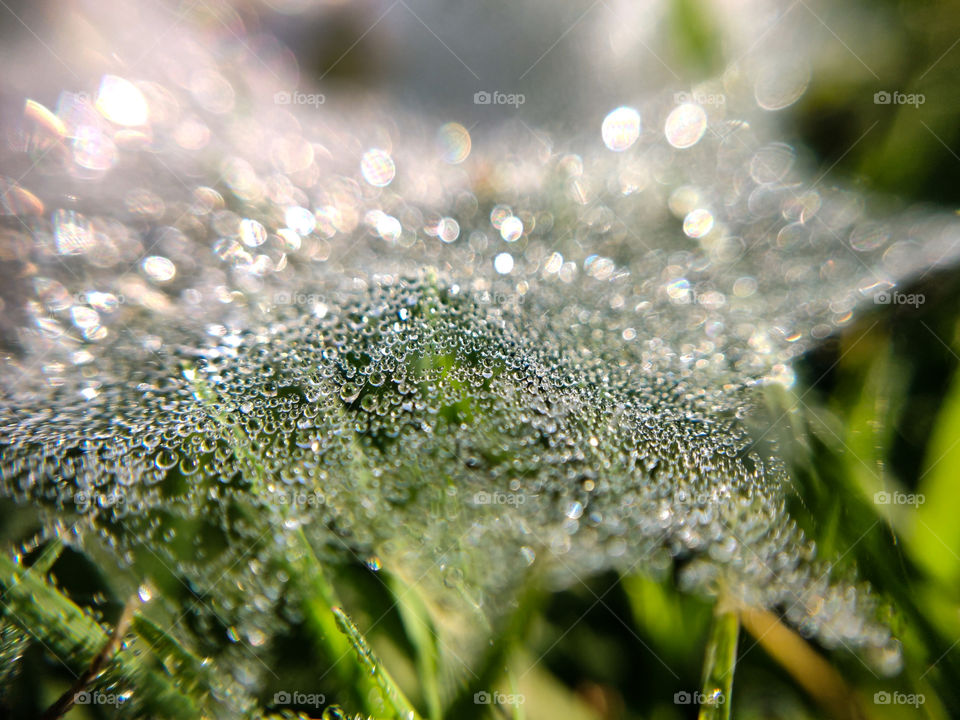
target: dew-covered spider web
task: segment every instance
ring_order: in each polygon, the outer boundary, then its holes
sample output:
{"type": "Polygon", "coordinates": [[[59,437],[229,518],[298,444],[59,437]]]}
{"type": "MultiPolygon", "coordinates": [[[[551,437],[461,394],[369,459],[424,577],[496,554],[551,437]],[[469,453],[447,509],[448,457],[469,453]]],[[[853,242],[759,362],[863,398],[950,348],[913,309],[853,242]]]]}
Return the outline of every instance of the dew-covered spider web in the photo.
{"type": "MultiPolygon", "coordinates": [[[[648,94],[573,133],[549,133],[507,121],[477,141],[461,122],[399,111],[380,101],[329,96],[319,108],[281,101],[296,80],[291,58],[275,40],[230,26],[230,32],[170,33],[161,61],[143,61],[130,73],[114,58],[91,87],[66,86],[51,107],[31,98],[6,137],[0,245],[3,286],[0,495],[41,513],[45,529],[35,544],[58,534],[77,549],[94,545],[137,578],[144,549],[205,596],[242,642],[255,650],[276,630],[287,578],[275,562],[302,532],[324,562],[368,559],[429,588],[461,621],[459,652],[468,663],[480,629],[500,618],[524,577],[539,571],[559,585],[609,568],[661,574],[676,566],[682,588],[756,606],[781,608],[789,622],[829,647],[847,646],[887,673],[899,668],[898,644],[879,620],[869,588],[835,580],[784,509],[789,482],[773,444],[747,432],[759,385],[793,383],[792,359],[851,322],[859,308],[911,276],[953,261],[960,250],[956,221],[923,211],[886,218],[869,211],[867,198],[813,175],[791,145],[780,141],[768,108],[783,90],[732,72],[716,83],[726,103],[676,102],[673,90],[648,94]]],[[[233,683],[255,689],[262,669],[238,651],[233,683]]]]}

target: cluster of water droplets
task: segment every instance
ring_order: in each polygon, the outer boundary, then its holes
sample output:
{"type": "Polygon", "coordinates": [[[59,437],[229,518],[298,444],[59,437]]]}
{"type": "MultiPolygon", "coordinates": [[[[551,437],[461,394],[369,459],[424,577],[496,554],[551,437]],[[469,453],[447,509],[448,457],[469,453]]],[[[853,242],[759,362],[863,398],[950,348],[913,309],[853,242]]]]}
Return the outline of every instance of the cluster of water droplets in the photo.
{"type": "MultiPolygon", "coordinates": [[[[610,567],[661,574],[676,566],[683,587],[755,605],[784,607],[790,620],[825,643],[865,649],[887,672],[898,667],[896,644],[876,619],[868,589],[834,583],[785,511],[786,480],[771,448],[746,432],[754,384],[792,381],[791,357],[851,321],[856,307],[915,271],[950,262],[960,249],[956,224],[924,212],[878,222],[867,219],[863,197],[805,177],[794,147],[774,141],[756,106],[762,89],[732,72],[722,80],[727,103],[708,107],[658,94],[613,111],[576,137],[562,138],[512,125],[477,139],[460,123],[413,117],[356,99],[302,110],[272,102],[291,61],[274,40],[258,36],[240,44],[230,32],[213,42],[178,33],[164,61],[127,77],[112,67],[97,87],[64,92],[53,110],[31,100],[4,153],[35,168],[19,179],[3,179],[4,315],[0,410],[0,494],[41,510],[50,532],[103,546],[135,575],[146,551],[212,603],[214,619],[198,614],[193,643],[214,620],[229,617],[231,640],[255,649],[268,641],[288,577],[281,559],[302,531],[324,560],[369,559],[426,580],[487,622],[507,606],[508,591],[537,567],[559,582],[610,567]]],[[[255,686],[256,666],[236,650],[240,684],[255,686]]]]}

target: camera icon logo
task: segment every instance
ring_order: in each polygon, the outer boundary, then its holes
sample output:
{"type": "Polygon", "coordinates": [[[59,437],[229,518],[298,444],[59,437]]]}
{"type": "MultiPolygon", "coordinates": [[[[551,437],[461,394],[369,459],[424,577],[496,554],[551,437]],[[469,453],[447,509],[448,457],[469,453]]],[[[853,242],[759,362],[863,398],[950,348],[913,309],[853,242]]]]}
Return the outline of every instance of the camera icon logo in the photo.
{"type": "Polygon", "coordinates": [[[490,92],[486,91],[479,91],[474,94],[474,104],[479,105],[487,105],[491,104],[492,100],[492,96],[490,92]]]}
{"type": "Polygon", "coordinates": [[[891,500],[891,496],[889,492],[885,491],[879,491],[874,494],[874,500],[875,504],[882,505],[886,505],[890,504],[891,500]]]}
{"type": "Polygon", "coordinates": [[[686,691],[680,691],[674,694],[674,703],[680,705],[688,705],[692,703],[693,699],[690,693],[686,691]]]}
{"type": "Polygon", "coordinates": [[[892,296],[890,292],[883,292],[877,293],[874,297],[875,304],[882,304],[884,305],[891,304],[892,296]]]}
{"type": "Polygon", "coordinates": [[[74,503],[76,504],[78,512],[85,512],[90,508],[91,502],[90,496],[84,491],[81,491],[74,494],[74,503]]]}
{"type": "Polygon", "coordinates": [[[285,691],[279,691],[274,694],[273,703],[275,705],[285,705],[290,704],[291,700],[291,694],[285,691]]]}
{"type": "Polygon", "coordinates": [[[90,691],[82,691],[75,693],[74,698],[74,704],[79,705],[89,705],[92,699],[90,691]]]}
{"type": "Polygon", "coordinates": [[[886,691],[877,691],[874,696],[874,703],[877,704],[886,705],[891,703],[891,694],[886,691]]]}
{"type": "Polygon", "coordinates": [[[877,104],[883,104],[881,105],[891,104],[892,100],[892,97],[890,93],[886,91],[879,91],[874,94],[874,103],[877,104]]]}
{"type": "Polygon", "coordinates": [[[292,296],[290,292],[282,291],[274,294],[274,300],[275,304],[280,305],[288,305],[292,304],[292,296]]]}
{"type": "Polygon", "coordinates": [[[291,104],[292,99],[291,92],[281,91],[274,94],[274,103],[277,105],[287,105],[291,104]]]}
{"type": "Polygon", "coordinates": [[[490,693],[486,691],[480,691],[474,694],[474,703],[486,705],[491,703],[492,699],[490,693]]]}

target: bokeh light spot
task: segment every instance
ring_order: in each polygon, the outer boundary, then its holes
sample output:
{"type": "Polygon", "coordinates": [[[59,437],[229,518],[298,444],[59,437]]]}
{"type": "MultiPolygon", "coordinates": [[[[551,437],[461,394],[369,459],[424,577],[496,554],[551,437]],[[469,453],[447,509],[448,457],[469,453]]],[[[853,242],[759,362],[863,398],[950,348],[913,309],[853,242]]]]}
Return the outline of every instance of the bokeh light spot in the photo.
{"type": "Polygon", "coordinates": [[[630,107],[622,106],[610,112],[604,119],[601,130],[602,139],[607,148],[620,153],[632,146],[639,138],[641,127],[641,118],[638,111],[630,107]]]}
{"type": "Polygon", "coordinates": [[[705,111],[699,105],[692,103],[684,103],[675,108],[668,116],[665,125],[665,135],[670,145],[681,150],[694,146],[702,137],[707,127],[707,119],[705,111]]]}
{"type": "Polygon", "coordinates": [[[361,162],[361,173],[366,182],[375,187],[384,187],[390,184],[394,178],[396,170],[394,162],[388,153],[380,149],[374,148],[367,151],[363,156],[361,162]]]}

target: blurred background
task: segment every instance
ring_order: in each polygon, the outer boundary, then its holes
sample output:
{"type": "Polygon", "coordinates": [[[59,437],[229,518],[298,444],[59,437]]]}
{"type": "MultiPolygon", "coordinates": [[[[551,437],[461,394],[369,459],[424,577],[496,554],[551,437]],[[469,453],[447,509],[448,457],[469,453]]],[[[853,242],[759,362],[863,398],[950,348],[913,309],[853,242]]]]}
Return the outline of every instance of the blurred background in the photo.
{"type": "MultiPolygon", "coordinates": [[[[774,2],[767,0],[658,0],[650,3],[621,0],[533,0],[525,3],[424,0],[267,0],[227,3],[200,0],[177,3],[137,3],[156,26],[154,46],[144,48],[142,57],[163,55],[165,36],[187,26],[251,39],[249,44],[265,58],[263,64],[297,68],[299,89],[319,88],[323,93],[377,95],[414,112],[460,121],[481,143],[486,132],[505,122],[522,123],[532,129],[572,134],[597,126],[611,108],[651,95],[697,92],[722,104],[723,87],[736,75],[752,78],[758,106],[772,115],[782,128],[782,141],[810,150],[816,164],[836,178],[910,201],[957,202],[960,174],[959,104],[954,80],[960,70],[960,23],[954,2],[933,0],[830,3],[814,0],[774,2]],[[261,47],[256,38],[275,35],[294,55],[261,47]],[[491,93],[490,104],[476,104],[477,93],[491,93]],[[876,93],[890,94],[886,104],[876,93]]],[[[7,0],[0,9],[0,58],[3,64],[3,96],[9,113],[48,81],[52,107],[59,80],[95,84],[100,76],[84,76],[96,35],[132,34],[135,28],[113,27],[105,5],[88,0],[66,2],[7,0]]]]}

